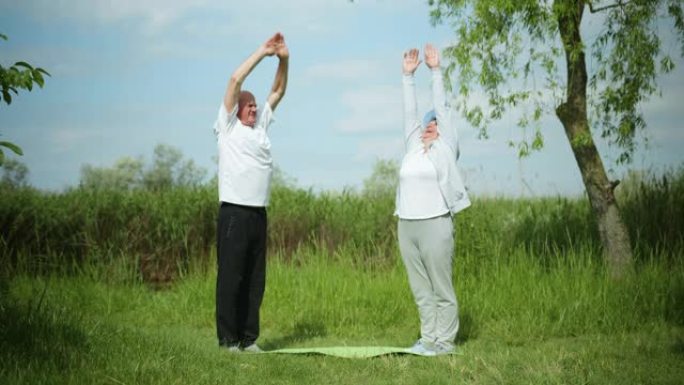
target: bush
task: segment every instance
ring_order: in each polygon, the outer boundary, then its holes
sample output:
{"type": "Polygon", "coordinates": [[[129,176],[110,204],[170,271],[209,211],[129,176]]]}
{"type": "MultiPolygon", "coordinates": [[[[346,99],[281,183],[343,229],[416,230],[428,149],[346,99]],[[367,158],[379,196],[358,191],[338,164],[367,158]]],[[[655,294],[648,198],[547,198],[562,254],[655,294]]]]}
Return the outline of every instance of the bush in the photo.
{"type": "MultiPolygon", "coordinates": [[[[80,188],[58,193],[43,192],[28,188],[2,189],[0,204],[0,261],[2,268],[38,271],[70,270],[86,264],[105,264],[116,258],[125,257],[144,281],[168,283],[194,263],[204,266],[215,261],[215,231],[218,200],[216,188],[214,184],[197,187],[180,187],[157,191],[141,189],[127,190],[93,190],[80,188]]],[[[366,267],[392,267],[398,259],[393,191],[358,193],[351,190],[318,193],[284,184],[273,185],[269,215],[268,249],[270,256],[294,263],[309,251],[319,251],[331,258],[348,258],[355,265],[366,267]]],[[[559,256],[573,255],[578,250],[588,251],[600,261],[600,243],[587,199],[551,198],[521,199],[494,198],[480,199],[474,197],[472,207],[457,215],[455,220],[456,254],[470,258],[505,259],[511,250],[522,247],[546,265],[559,256]]],[[[645,260],[664,251],[673,258],[681,257],[683,247],[684,173],[680,171],[632,184],[618,196],[638,257],[645,260]]]]}

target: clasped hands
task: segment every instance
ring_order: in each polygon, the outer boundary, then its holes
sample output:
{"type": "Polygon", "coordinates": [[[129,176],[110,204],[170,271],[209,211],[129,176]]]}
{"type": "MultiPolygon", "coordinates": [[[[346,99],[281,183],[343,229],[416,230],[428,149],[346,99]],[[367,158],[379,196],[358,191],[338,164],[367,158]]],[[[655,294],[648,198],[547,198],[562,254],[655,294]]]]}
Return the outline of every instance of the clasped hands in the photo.
{"type": "Polygon", "coordinates": [[[271,56],[275,55],[281,59],[285,59],[289,58],[289,51],[287,46],[285,42],[284,36],[279,32],[275,34],[264,43],[262,44],[261,49],[265,56],[271,56]]]}

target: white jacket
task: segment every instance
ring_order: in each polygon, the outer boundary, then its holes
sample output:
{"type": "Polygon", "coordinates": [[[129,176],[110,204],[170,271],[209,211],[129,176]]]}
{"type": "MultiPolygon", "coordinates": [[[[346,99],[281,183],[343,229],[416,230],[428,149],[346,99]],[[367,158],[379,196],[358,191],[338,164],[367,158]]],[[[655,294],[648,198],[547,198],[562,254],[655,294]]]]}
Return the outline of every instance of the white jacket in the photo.
{"type": "MultiPolygon", "coordinates": [[[[470,206],[471,204],[460,173],[457,166],[457,161],[459,154],[458,132],[451,124],[450,110],[446,102],[446,98],[441,71],[437,69],[432,69],[432,85],[433,103],[438,125],[439,137],[429,146],[428,157],[435,167],[441,192],[452,215],[470,206]]],[[[417,103],[415,93],[415,81],[413,75],[403,75],[404,110],[405,147],[407,150],[417,143],[421,144],[420,135],[423,129],[422,124],[417,115],[417,103]]],[[[398,206],[401,189],[401,184],[397,189],[396,201],[398,206]]]]}

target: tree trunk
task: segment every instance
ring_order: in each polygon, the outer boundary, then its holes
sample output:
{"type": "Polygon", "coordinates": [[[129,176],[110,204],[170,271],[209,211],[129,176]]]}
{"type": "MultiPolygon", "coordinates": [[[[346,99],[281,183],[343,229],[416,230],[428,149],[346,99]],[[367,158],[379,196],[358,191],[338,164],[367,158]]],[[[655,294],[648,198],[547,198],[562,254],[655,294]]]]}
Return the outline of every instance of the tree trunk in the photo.
{"type": "Polygon", "coordinates": [[[599,233],[603,248],[603,256],[611,276],[619,279],[632,267],[633,258],[628,231],[622,219],[614,194],[614,185],[608,179],[601,159],[590,132],[587,115],[587,102],[586,98],[587,76],[584,48],[579,30],[585,5],[585,1],[569,0],[556,0],[554,4],[558,20],[560,34],[565,52],[567,68],[567,89],[566,100],[556,109],[556,113],[562,123],[581,173],[583,180],[594,215],[597,220],[599,233]]]}

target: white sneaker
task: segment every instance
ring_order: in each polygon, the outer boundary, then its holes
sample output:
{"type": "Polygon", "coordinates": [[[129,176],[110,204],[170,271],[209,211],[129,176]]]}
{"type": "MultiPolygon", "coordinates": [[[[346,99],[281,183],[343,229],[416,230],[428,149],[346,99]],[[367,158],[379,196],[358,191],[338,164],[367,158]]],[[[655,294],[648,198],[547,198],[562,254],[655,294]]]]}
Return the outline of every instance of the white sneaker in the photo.
{"type": "Polygon", "coordinates": [[[408,350],[408,352],[414,354],[424,356],[435,356],[436,352],[432,349],[429,347],[425,345],[419,340],[408,350]]]}
{"type": "Polygon", "coordinates": [[[435,344],[435,351],[436,355],[447,355],[452,354],[455,352],[455,348],[454,344],[446,342],[439,342],[435,344]]]}
{"type": "Polygon", "coordinates": [[[255,343],[252,344],[244,348],[243,349],[242,351],[246,353],[263,353],[264,351],[255,343]]]}
{"type": "Polygon", "coordinates": [[[222,349],[225,349],[227,352],[232,353],[240,353],[241,351],[238,344],[234,344],[236,345],[222,345],[218,346],[222,349]]]}

